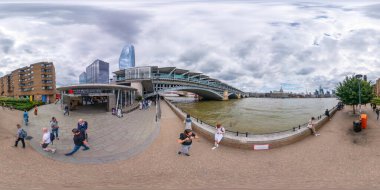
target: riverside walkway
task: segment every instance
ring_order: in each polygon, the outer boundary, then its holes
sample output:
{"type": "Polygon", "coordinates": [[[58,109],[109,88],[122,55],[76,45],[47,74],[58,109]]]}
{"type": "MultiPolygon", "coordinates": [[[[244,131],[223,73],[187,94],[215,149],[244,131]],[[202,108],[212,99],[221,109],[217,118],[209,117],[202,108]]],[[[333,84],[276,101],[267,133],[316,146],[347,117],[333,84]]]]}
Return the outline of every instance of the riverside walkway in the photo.
{"type": "Polygon", "coordinates": [[[378,148],[380,144],[380,121],[376,121],[376,114],[368,108],[363,107],[364,111],[368,113],[368,129],[356,134],[352,132],[352,122],[355,118],[349,112],[353,109],[348,106],[343,111],[338,111],[332,119],[320,130],[321,136],[316,137],[310,136],[302,141],[276,149],[261,151],[244,150],[222,146],[215,150],[211,150],[213,144],[202,136],[194,142],[190,157],[175,154],[180,146],[175,142],[183,128],[183,123],[171,110],[166,104],[162,103],[162,116],[159,135],[145,151],[128,159],[104,164],[75,164],[53,160],[36,152],[28,143],[25,150],[11,147],[14,140],[12,136],[15,132],[15,123],[20,122],[21,112],[0,111],[0,189],[14,189],[27,188],[42,189],[52,187],[70,189],[88,188],[97,189],[238,189],[379,189],[380,167],[378,163],[380,152],[378,148]]]}

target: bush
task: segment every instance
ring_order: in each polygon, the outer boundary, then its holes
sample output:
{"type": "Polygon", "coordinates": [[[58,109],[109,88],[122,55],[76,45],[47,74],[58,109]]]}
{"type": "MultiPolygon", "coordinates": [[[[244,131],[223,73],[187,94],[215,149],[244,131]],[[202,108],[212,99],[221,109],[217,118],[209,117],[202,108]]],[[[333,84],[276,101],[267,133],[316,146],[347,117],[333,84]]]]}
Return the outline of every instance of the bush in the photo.
{"type": "Polygon", "coordinates": [[[31,102],[27,99],[20,99],[5,97],[0,97],[0,104],[1,106],[5,105],[7,107],[11,107],[11,106],[15,109],[23,111],[26,110],[28,111],[32,109],[35,105],[39,106],[45,104],[41,101],[33,101],[31,102]]]}

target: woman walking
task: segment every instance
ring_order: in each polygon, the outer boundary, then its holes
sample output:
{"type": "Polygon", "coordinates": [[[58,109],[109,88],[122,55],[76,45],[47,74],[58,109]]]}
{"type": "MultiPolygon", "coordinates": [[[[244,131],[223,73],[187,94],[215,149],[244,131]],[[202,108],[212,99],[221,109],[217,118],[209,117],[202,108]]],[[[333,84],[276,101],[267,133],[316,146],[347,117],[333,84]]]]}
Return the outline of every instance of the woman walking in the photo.
{"type": "Polygon", "coordinates": [[[59,140],[58,132],[59,128],[57,119],[54,117],[53,116],[51,121],[50,122],[51,130],[53,134],[54,136],[55,134],[56,139],[59,140]]]}
{"type": "Polygon", "coordinates": [[[37,116],[38,114],[38,109],[37,105],[35,105],[34,110],[34,115],[37,116]]]}
{"type": "Polygon", "coordinates": [[[224,126],[223,128],[219,122],[216,126],[215,140],[214,147],[211,149],[214,150],[219,147],[219,144],[223,137],[223,135],[225,132],[224,126]]]}
{"type": "Polygon", "coordinates": [[[191,119],[190,114],[187,114],[187,116],[185,120],[184,121],[185,125],[185,129],[192,129],[191,123],[192,123],[191,119]]]}

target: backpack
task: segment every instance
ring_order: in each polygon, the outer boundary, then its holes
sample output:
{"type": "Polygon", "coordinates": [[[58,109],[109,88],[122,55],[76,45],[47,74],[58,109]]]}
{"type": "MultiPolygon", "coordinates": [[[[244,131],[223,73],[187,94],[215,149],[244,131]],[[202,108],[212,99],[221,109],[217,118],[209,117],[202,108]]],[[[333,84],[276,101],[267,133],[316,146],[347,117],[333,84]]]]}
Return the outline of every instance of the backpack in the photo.
{"type": "Polygon", "coordinates": [[[21,129],[20,136],[20,138],[26,138],[27,136],[27,132],[23,129],[21,129]]]}
{"type": "Polygon", "coordinates": [[[54,133],[51,132],[50,135],[50,139],[52,145],[54,140],[55,140],[55,136],[54,133]]]}

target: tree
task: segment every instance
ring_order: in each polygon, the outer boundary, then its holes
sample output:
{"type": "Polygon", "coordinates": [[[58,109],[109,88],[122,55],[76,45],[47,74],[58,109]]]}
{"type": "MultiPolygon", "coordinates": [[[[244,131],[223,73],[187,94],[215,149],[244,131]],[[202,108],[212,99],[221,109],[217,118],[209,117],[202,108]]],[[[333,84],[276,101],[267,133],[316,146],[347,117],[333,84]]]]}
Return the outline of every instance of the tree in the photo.
{"type": "Polygon", "coordinates": [[[365,104],[370,103],[372,99],[374,96],[373,92],[373,88],[371,84],[371,81],[368,82],[359,78],[357,78],[353,75],[352,77],[346,77],[344,81],[339,83],[336,89],[336,94],[340,101],[347,105],[352,105],[353,107],[353,112],[355,115],[355,106],[359,105],[359,82],[360,84],[360,89],[361,93],[360,94],[361,104],[365,104]]]}

